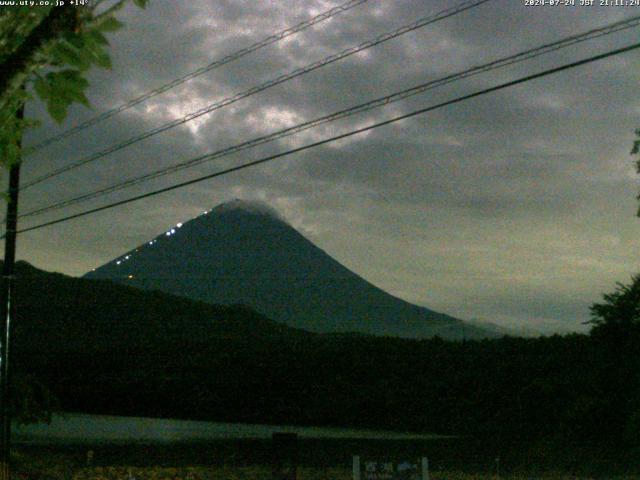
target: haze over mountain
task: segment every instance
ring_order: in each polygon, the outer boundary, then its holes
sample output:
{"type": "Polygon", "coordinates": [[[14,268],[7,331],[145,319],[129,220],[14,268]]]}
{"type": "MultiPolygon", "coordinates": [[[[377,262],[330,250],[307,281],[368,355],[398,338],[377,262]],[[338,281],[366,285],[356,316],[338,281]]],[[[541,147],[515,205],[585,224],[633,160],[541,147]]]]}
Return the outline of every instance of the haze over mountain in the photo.
{"type": "Polygon", "coordinates": [[[273,319],[295,327],[317,332],[359,332],[379,335],[424,338],[436,335],[451,339],[488,337],[496,333],[463,322],[450,316],[408,303],[383,291],[343,266],[299,233],[266,204],[235,200],[221,205],[183,224],[179,223],[175,227],[85,275],[89,279],[108,279],[139,288],[157,290],[216,304],[245,304],[273,319]]]}

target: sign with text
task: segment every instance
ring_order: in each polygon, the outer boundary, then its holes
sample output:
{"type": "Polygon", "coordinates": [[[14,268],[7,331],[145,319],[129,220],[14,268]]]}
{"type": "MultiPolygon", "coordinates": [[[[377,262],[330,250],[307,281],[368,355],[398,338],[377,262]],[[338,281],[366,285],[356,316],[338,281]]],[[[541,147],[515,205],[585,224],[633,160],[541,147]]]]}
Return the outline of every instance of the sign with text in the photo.
{"type": "Polygon", "coordinates": [[[421,459],[389,460],[378,460],[366,458],[360,459],[357,455],[354,459],[354,480],[428,480],[429,476],[428,471],[428,462],[425,456],[421,459]]]}

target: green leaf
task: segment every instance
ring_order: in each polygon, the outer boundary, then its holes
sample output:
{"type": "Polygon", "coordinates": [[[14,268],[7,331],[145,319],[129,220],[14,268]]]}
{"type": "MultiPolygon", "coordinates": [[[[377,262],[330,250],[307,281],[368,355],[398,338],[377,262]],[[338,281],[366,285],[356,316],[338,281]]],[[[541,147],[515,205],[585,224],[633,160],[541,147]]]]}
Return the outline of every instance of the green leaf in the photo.
{"type": "Polygon", "coordinates": [[[58,97],[62,100],[66,100],[69,104],[76,100],[81,103],[88,103],[84,94],[84,90],[88,87],[88,81],[84,78],[82,76],[80,72],[73,70],[64,70],[66,71],[52,73],[48,75],[52,89],[52,96],[58,97]]]}
{"type": "Polygon", "coordinates": [[[48,112],[58,123],[62,123],[62,121],[66,118],[68,102],[60,98],[52,97],[48,103],[48,112]]]}
{"type": "Polygon", "coordinates": [[[112,16],[109,16],[99,21],[95,25],[96,29],[101,32],[112,32],[122,28],[124,24],[112,16]]]}
{"type": "Polygon", "coordinates": [[[50,86],[48,82],[43,78],[39,76],[34,83],[34,88],[39,97],[44,101],[47,101],[50,96],[50,86]]]}
{"type": "Polygon", "coordinates": [[[148,2],[148,0],[133,0],[133,3],[138,7],[143,9],[147,7],[146,6],[148,2]]]}
{"type": "Polygon", "coordinates": [[[68,96],[80,102],[84,96],[83,92],[89,85],[88,81],[81,76],[79,72],[73,71],[60,72],[60,76],[62,83],[60,87],[68,96]]]}
{"type": "Polygon", "coordinates": [[[84,71],[90,67],[91,63],[86,54],[80,49],[66,41],[61,41],[52,48],[51,53],[56,61],[60,62],[62,64],[67,64],[84,71]]]}
{"type": "Polygon", "coordinates": [[[83,49],[85,44],[83,32],[67,32],[64,36],[64,40],[65,40],[74,47],[79,50],[83,49]]]}
{"type": "Polygon", "coordinates": [[[80,71],[68,69],[60,72],[51,72],[47,74],[45,78],[40,77],[34,83],[34,88],[41,99],[46,102],[48,111],[53,118],[60,123],[66,117],[68,106],[74,102],[78,102],[88,107],[90,106],[89,102],[84,92],[89,84],[80,71]]]}
{"type": "Polygon", "coordinates": [[[107,38],[99,31],[94,29],[91,29],[84,33],[85,41],[87,45],[97,45],[108,46],[109,42],[107,38]]]}
{"type": "Polygon", "coordinates": [[[93,45],[88,45],[85,51],[91,62],[102,68],[111,69],[112,65],[110,57],[107,51],[100,45],[95,44],[93,45]]]}

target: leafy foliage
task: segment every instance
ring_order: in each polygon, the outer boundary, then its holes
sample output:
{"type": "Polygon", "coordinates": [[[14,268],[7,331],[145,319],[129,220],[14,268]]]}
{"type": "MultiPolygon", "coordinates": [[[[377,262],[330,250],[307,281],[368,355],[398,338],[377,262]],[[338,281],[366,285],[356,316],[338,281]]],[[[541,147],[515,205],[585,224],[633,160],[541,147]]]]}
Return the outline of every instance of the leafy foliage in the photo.
{"type": "MultiPolygon", "coordinates": [[[[85,92],[89,84],[85,77],[87,70],[93,66],[111,68],[111,61],[107,49],[109,44],[105,34],[119,29],[123,25],[114,16],[115,11],[122,7],[126,1],[121,0],[105,12],[95,13],[100,1],[92,7],[38,7],[22,6],[0,10],[0,165],[9,168],[22,158],[21,138],[25,129],[35,126],[39,122],[23,118],[22,109],[27,100],[33,98],[32,90],[45,102],[49,113],[58,122],[63,121],[70,105],[76,102],[89,106],[85,92]]],[[[47,388],[27,372],[16,378],[14,385],[14,418],[23,423],[47,420],[55,403],[47,388]]],[[[137,6],[144,7],[147,1],[133,0],[137,6]]]]}
{"type": "Polygon", "coordinates": [[[36,122],[23,119],[19,117],[16,113],[30,96],[23,90],[18,90],[7,103],[7,107],[0,110],[0,163],[9,168],[20,158],[22,133],[25,128],[36,125],[36,122]]]}
{"type": "Polygon", "coordinates": [[[20,263],[15,345],[17,364],[40,379],[55,394],[64,410],[96,413],[283,424],[334,425],[482,436],[486,438],[520,438],[530,442],[545,441],[559,436],[605,443],[636,427],[640,404],[628,403],[636,388],[631,380],[636,363],[628,361],[626,344],[612,348],[598,336],[575,335],[530,339],[504,337],[496,340],[448,342],[441,339],[411,340],[351,334],[311,334],[273,322],[246,308],[215,306],[158,292],[144,291],[106,281],[85,280],[42,272],[20,263]]]}
{"type": "Polygon", "coordinates": [[[82,77],[82,74],[76,70],[65,70],[57,72],[50,72],[44,77],[40,77],[34,82],[34,87],[39,96],[42,100],[46,101],[49,113],[55,120],[59,122],[63,121],[66,115],[68,105],[75,101],[79,102],[88,107],[89,102],[84,93],[84,89],[88,87],[88,81],[82,77]]]}
{"type": "Polygon", "coordinates": [[[601,377],[602,395],[606,397],[609,409],[609,425],[616,430],[620,439],[636,445],[640,445],[640,274],[633,276],[630,285],[618,284],[614,292],[604,295],[604,301],[591,307],[593,328],[591,333],[594,340],[598,344],[601,357],[599,361],[599,369],[601,377]]]}
{"type": "MultiPolygon", "coordinates": [[[[102,280],[86,280],[42,272],[21,261],[17,264],[17,313],[14,351],[19,375],[31,375],[57,398],[62,411],[287,425],[292,424],[374,428],[386,430],[432,432],[478,439],[479,444],[515,445],[523,456],[535,455],[539,445],[544,456],[567,442],[594,449],[601,456],[630,455],[640,444],[639,336],[628,319],[637,304],[636,282],[608,295],[595,311],[600,315],[590,335],[555,336],[530,339],[505,337],[493,340],[454,342],[439,339],[417,340],[350,334],[312,334],[274,322],[249,309],[207,304],[155,291],[145,291],[102,280]],[[601,320],[620,316],[625,318],[609,322],[601,320]]],[[[558,449],[558,457],[567,456],[567,450],[558,449]]],[[[594,456],[585,454],[576,466],[594,456]]]]}
{"type": "MultiPolygon", "coordinates": [[[[8,167],[21,158],[20,140],[24,129],[35,125],[34,121],[19,119],[17,113],[28,99],[32,98],[32,90],[44,102],[51,117],[58,122],[63,122],[70,105],[76,102],[89,107],[89,102],[85,92],[89,85],[85,74],[92,66],[111,69],[111,61],[108,51],[109,43],[105,34],[117,31],[123,24],[114,17],[115,13],[125,5],[126,0],[120,0],[104,11],[98,12],[100,0],[90,7],[21,7],[4,10],[0,15],[0,102],[0,164],[8,167]]],[[[135,5],[142,8],[146,6],[148,0],[132,0],[135,5]]]]}
{"type": "Polygon", "coordinates": [[[604,295],[604,302],[595,304],[591,307],[592,317],[592,323],[598,328],[604,328],[616,326],[621,327],[630,328],[634,326],[640,326],[640,274],[633,276],[630,286],[618,283],[616,291],[612,293],[604,295]]]}

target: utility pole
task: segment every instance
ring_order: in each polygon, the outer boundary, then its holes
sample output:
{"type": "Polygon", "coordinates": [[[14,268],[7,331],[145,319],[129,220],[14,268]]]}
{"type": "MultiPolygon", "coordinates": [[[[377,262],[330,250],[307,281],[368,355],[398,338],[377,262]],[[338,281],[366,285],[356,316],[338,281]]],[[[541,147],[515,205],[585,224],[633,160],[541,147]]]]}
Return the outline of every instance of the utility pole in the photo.
{"type": "MultiPolygon", "coordinates": [[[[15,282],[14,269],[16,249],[16,239],[20,169],[20,159],[10,167],[6,220],[5,246],[4,261],[2,273],[2,290],[0,298],[2,302],[0,309],[2,317],[0,344],[0,480],[10,480],[10,453],[11,431],[10,397],[9,393],[10,385],[10,349],[11,329],[15,313],[15,282]]],[[[17,112],[18,119],[22,119],[24,114],[24,105],[17,112]]]]}

